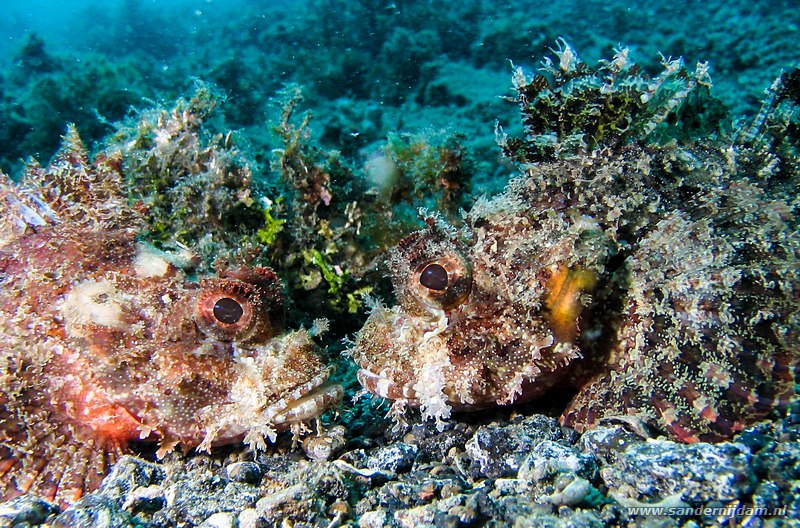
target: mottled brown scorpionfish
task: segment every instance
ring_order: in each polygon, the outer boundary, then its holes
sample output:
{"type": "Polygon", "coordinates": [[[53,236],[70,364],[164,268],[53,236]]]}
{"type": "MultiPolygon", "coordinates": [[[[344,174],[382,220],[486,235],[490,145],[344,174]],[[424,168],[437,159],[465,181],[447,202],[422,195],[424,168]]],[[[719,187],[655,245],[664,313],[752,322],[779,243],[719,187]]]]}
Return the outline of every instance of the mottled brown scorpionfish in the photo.
{"type": "MultiPolygon", "coordinates": [[[[557,143],[559,130],[518,147],[526,155],[542,145],[565,150],[584,141],[584,150],[562,159],[555,155],[520,164],[521,172],[497,198],[478,200],[458,229],[431,215],[426,228],[405,238],[390,254],[389,266],[397,300],[396,307],[375,306],[351,351],[364,389],[392,401],[396,414],[408,406],[421,407],[422,415],[442,423],[455,410],[473,410],[546,396],[554,386],[572,386],[578,391],[561,416],[561,422],[582,431],[605,419],[619,417],[686,442],[727,439],[794,397],[800,338],[800,246],[796,198],[776,188],[759,173],[759,147],[730,143],[654,144],[630,140],[594,150],[585,148],[590,126],[598,133],[605,106],[619,103],[630,85],[650,90],[629,98],[646,119],[640,137],[646,136],[703,79],[704,67],[691,79],[674,60],[655,81],[624,84],[626,50],[604,65],[604,76],[588,77],[566,45],[550,72],[564,87],[542,78],[515,81],[529,132],[546,125],[533,114],[534,100],[547,109],[584,89],[595,105],[571,143],[557,143]],[[658,97],[671,80],[683,83],[667,97],[658,97]],[[651,112],[647,101],[664,105],[651,112]]],[[[563,121],[585,107],[566,107],[552,111],[563,121]]],[[[774,156],[765,158],[764,171],[777,166],[774,156]]],[[[636,132],[634,120],[627,130],[636,132]]]]}

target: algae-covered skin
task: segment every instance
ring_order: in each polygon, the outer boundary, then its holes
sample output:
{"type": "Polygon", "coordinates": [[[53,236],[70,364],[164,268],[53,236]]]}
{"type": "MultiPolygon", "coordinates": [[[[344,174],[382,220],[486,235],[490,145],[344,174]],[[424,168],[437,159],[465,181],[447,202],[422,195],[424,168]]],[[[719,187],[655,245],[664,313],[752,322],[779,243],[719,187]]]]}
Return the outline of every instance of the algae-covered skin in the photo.
{"type": "Polygon", "coordinates": [[[207,450],[216,445],[242,441],[257,449],[275,438],[276,431],[290,428],[298,435],[303,423],[316,417],[341,396],[341,387],[325,384],[330,372],[306,331],[283,332],[283,300],[279,278],[268,268],[228,268],[213,276],[190,280],[179,267],[179,259],[136,241],[142,220],[125,203],[119,157],[100,154],[92,164],[74,128],[49,167],[30,166],[19,186],[3,175],[0,184],[0,495],[4,499],[29,491],[68,504],[96,486],[131,440],[158,441],[160,457],[177,445],[207,450]]]}
{"type": "Polygon", "coordinates": [[[521,172],[500,196],[475,203],[460,231],[431,216],[427,228],[406,238],[390,253],[389,264],[398,304],[391,309],[377,304],[350,351],[361,369],[357,377],[366,390],[395,401],[395,412],[409,405],[421,407],[423,416],[441,421],[453,410],[470,410],[524,401],[544,395],[555,385],[572,385],[579,390],[560,418],[563,423],[582,431],[607,418],[624,417],[685,442],[722,440],[760,419],[794,396],[800,336],[800,251],[796,196],[781,191],[796,162],[763,155],[764,166],[752,168],[764,144],[750,135],[734,145],[714,123],[699,123],[708,81],[704,64],[691,74],[677,61],[665,61],[665,72],[654,79],[643,78],[627,59],[627,49],[592,72],[565,43],[544,75],[528,80],[519,71],[514,78],[528,138],[521,140],[500,139],[506,154],[519,163],[521,172]],[[694,124],[686,117],[687,106],[698,115],[694,124]],[[782,187],[771,185],[780,172],[782,187]]]}

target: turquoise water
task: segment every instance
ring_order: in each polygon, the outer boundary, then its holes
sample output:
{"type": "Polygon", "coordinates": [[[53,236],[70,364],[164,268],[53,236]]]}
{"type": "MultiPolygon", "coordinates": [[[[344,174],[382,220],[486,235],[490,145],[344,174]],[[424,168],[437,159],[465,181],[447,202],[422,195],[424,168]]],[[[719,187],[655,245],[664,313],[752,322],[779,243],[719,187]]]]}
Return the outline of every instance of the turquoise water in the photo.
{"type": "Polygon", "coordinates": [[[274,146],[264,129],[273,96],[289,81],[303,86],[306,106],[316,114],[311,126],[322,145],[357,159],[393,130],[448,129],[465,134],[479,164],[479,173],[491,176],[504,172],[497,160],[493,134],[494,121],[514,129],[517,109],[497,97],[509,94],[511,62],[533,70],[561,36],[569,41],[588,64],[610,55],[619,43],[630,46],[635,61],[656,72],[660,56],[684,56],[690,65],[699,60],[709,61],[716,94],[738,115],[755,113],[765,88],[782,70],[800,62],[800,15],[795,2],[689,1],[664,4],[597,1],[512,2],[500,8],[493,1],[353,1],[311,0],[303,2],[165,1],[64,2],[11,0],[4,2],[0,46],[0,167],[13,174],[28,155],[46,160],[55,150],[66,123],[75,122],[85,140],[96,145],[131,108],[145,108],[187,93],[197,79],[214,83],[229,97],[224,110],[228,127],[245,131],[256,152],[267,152],[274,146]]]}

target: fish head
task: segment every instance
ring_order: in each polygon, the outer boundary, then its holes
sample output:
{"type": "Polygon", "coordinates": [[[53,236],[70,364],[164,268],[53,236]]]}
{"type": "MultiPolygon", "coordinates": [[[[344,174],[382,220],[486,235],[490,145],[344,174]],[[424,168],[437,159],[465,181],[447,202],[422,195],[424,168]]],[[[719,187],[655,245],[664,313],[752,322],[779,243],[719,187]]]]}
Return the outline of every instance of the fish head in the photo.
{"type": "Polygon", "coordinates": [[[358,378],[364,388],[379,396],[421,408],[423,416],[439,421],[448,417],[451,410],[472,410],[516,402],[536,397],[554,385],[572,361],[580,356],[575,343],[578,318],[583,307],[580,294],[590,287],[591,278],[554,261],[545,266],[537,266],[537,253],[488,249],[498,240],[514,238],[501,224],[472,230],[466,236],[440,222],[430,221],[428,227],[405,238],[391,253],[388,260],[398,305],[390,308],[377,304],[357,337],[351,353],[359,368],[358,378]],[[560,280],[562,293],[554,293],[560,280]]]}
{"type": "Polygon", "coordinates": [[[136,438],[161,442],[160,455],[179,445],[207,450],[212,446],[244,440],[253,447],[264,447],[267,439],[274,441],[277,432],[312,420],[341,398],[341,387],[325,383],[331,372],[307,330],[285,331],[283,294],[280,280],[270,268],[246,267],[224,270],[217,276],[191,280],[159,252],[140,244],[137,255],[132,256],[130,269],[107,270],[72,287],[61,309],[68,346],[92,373],[92,394],[66,395],[63,401],[82,401],[93,416],[88,417],[93,428],[124,440],[136,438]]]}

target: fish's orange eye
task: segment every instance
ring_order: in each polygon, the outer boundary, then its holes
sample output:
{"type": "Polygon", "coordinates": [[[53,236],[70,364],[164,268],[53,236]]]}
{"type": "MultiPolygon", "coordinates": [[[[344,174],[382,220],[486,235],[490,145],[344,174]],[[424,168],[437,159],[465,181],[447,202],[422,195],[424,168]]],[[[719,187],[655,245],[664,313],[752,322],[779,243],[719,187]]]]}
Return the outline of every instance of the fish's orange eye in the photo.
{"type": "Polygon", "coordinates": [[[207,336],[221,340],[248,344],[264,342],[278,334],[283,327],[283,298],[279,279],[270,268],[245,268],[244,269],[225,271],[222,277],[205,279],[200,282],[196,300],[194,318],[197,328],[207,336]]]}
{"type": "Polygon", "coordinates": [[[228,279],[205,281],[203,290],[200,294],[198,299],[196,320],[201,329],[207,334],[224,341],[239,341],[249,339],[262,328],[269,325],[268,319],[264,316],[262,302],[252,285],[228,279]]]}
{"type": "Polygon", "coordinates": [[[423,311],[439,315],[442,310],[451,310],[462,304],[468,299],[473,287],[472,273],[467,244],[453,231],[447,230],[434,222],[425,229],[405,237],[390,253],[389,262],[392,269],[392,280],[399,303],[407,310],[416,313],[423,311]]]}
{"type": "Polygon", "coordinates": [[[200,329],[206,334],[220,340],[241,342],[250,340],[260,335],[273,332],[267,306],[256,287],[238,280],[226,279],[211,279],[203,282],[197,303],[195,319],[200,329]]]}
{"type": "Polygon", "coordinates": [[[430,263],[422,271],[419,278],[419,282],[424,286],[433,290],[442,291],[446,289],[448,285],[448,274],[446,269],[442,266],[436,263],[430,263]]]}
{"type": "Polygon", "coordinates": [[[225,324],[234,324],[238,322],[244,313],[244,310],[240,303],[229,297],[223,297],[216,302],[213,307],[213,316],[219,321],[225,324]]]}

